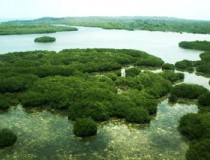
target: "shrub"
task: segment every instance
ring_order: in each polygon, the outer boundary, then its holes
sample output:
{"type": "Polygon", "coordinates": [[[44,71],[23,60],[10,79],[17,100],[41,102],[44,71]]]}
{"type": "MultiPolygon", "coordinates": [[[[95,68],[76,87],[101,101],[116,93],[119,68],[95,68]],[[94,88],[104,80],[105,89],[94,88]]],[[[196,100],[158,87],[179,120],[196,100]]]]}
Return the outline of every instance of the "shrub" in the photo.
{"type": "Polygon", "coordinates": [[[172,82],[173,83],[175,83],[176,82],[184,79],[184,74],[182,73],[176,73],[173,71],[165,71],[159,74],[163,77],[163,78],[172,82]]]}
{"type": "Polygon", "coordinates": [[[196,140],[204,138],[210,138],[210,113],[202,114],[201,113],[197,114],[190,113],[184,116],[180,119],[179,127],[178,128],[181,133],[189,139],[192,140],[196,140]]]}
{"type": "Polygon", "coordinates": [[[5,110],[9,109],[10,106],[15,105],[18,103],[15,95],[10,93],[6,93],[8,94],[0,94],[0,109],[5,110]]]}
{"type": "Polygon", "coordinates": [[[200,136],[201,138],[204,132],[204,128],[202,128],[201,123],[202,123],[200,117],[196,114],[191,113],[186,115],[185,115],[180,119],[179,126],[178,128],[181,133],[189,139],[191,140],[200,138],[200,136]]]}
{"type": "Polygon", "coordinates": [[[47,36],[45,36],[41,37],[35,38],[34,42],[45,43],[51,42],[55,42],[56,40],[56,38],[47,36]]]}
{"type": "Polygon", "coordinates": [[[76,120],[76,121],[73,127],[73,132],[76,136],[83,137],[87,137],[92,136],[97,134],[97,125],[95,121],[90,118],[79,118],[77,119],[76,120]]]}
{"type": "Polygon", "coordinates": [[[38,80],[38,77],[36,75],[30,74],[25,75],[23,74],[18,74],[20,75],[16,75],[9,77],[5,77],[0,79],[0,91],[1,93],[5,93],[10,92],[10,93],[19,92],[23,91],[27,89],[37,80],[38,80]]]}
{"type": "Polygon", "coordinates": [[[164,65],[163,63],[162,69],[165,70],[175,70],[175,65],[173,64],[165,63],[164,65]]]}
{"type": "Polygon", "coordinates": [[[17,140],[17,136],[11,131],[7,129],[1,129],[0,132],[0,148],[9,146],[13,145],[16,141],[17,140]]]}
{"type": "Polygon", "coordinates": [[[133,123],[147,123],[151,120],[150,119],[148,111],[142,108],[133,108],[129,110],[126,116],[126,121],[133,123]]]}
{"type": "Polygon", "coordinates": [[[126,69],[126,76],[134,77],[141,73],[141,70],[137,68],[128,68],[130,69],[126,69]]]}
{"type": "Polygon", "coordinates": [[[202,86],[194,84],[188,84],[182,83],[184,84],[176,85],[176,86],[172,88],[171,93],[172,94],[178,97],[178,98],[182,98],[195,99],[197,98],[202,94],[206,93],[208,90],[202,86]]]}
{"type": "Polygon", "coordinates": [[[190,145],[189,149],[186,154],[186,159],[189,160],[209,160],[210,158],[210,151],[209,153],[210,147],[210,140],[208,139],[204,139],[200,141],[195,141],[190,145]]]}
{"type": "Polygon", "coordinates": [[[192,49],[199,50],[210,51],[210,42],[206,41],[189,41],[191,42],[185,41],[183,41],[179,43],[179,47],[181,47],[187,49],[192,49]]]}
{"type": "Polygon", "coordinates": [[[194,66],[194,62],[192,61],[187,60],[183,60],[178,62],[177,63],[176,61],[175,66],[177,70],[182,70],[192,72],[194,71],[193,66],[194,66]]]}
{"type": "Polygon", "coordinates": [[[177,103],[178,97],[176,95],[172,94],[171,94],[169,98],[169,102],[175,103],[176,101],[177,103]]]}
{"type": "Polygon", "coordinates": [[[152,58],[150,59],[143,59],[136,62],[136,65],[141,66],[157,67],[161,67],[164,63],[164,61],[163,60],[159,58],[160,59],[156,58],[152,58]]]}
{"type": "Polygon", "coordinates": [[[203,106],[210,106],[210,92],[206,92],[208,93],[205,93],[199,96],[198,99],[198,103],[203,106]]]}

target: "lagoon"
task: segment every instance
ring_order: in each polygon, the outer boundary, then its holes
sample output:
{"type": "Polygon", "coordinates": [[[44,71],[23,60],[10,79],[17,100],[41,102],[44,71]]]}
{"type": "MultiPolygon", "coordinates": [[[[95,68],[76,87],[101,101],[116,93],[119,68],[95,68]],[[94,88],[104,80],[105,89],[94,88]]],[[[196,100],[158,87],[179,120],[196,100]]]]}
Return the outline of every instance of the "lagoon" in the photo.
{"type": "Polygon", "coordinates": [[[179,48],[178,43],[181,41],[207,40],[210,40],[210,35],[199,34],[185,33],[161,32],[157,31],[153,32],[149,31],[142,31],[138,30],[134,31],[118,30],[107,30],[99,28],[82,27],[78,27],[79,31],[71,32],[61,32],[46,34],[15,35],[8,35],[0,36],[0,54],[11,52],[19,51],[40,50],[46,50],[61,51],[62,49],[73,48],[118,48],[135,49],[144,51],[161,58],[166,62],[170,63],[174,63],[184,59],[195,60],[199,60],[199,55],[202,51],[188,50],[179,48]],[[55,43],[45,44],[40,44],[34,43],[34,39],[43,35],[55,37],[56,41],[55,43]]]}
{"type": "MultiPolygon", "coordinates": [[[[12,159],[23,160],[21,159],[32,160],[48,159],[69,160],[97,159],[102,160],[106,159],[115,160],[128,159],[139,160],[137,159],[149,160],[157,159],[184,160],[186,151],[188,148],[188,143],[184,137],[178,132],[177,127],[179,123],[179,119],[185,114],[193,112],[198,113],[198,106],[190,104],[176,104],[171,107],[167,99],[159,103],[157,115],[152,118],[150,125],[136,125],[127,123],[122,120],[112,119],[106,122],[99,123],[98,132],[97,136],[83,139],[75,137],[72,132],[72,122],[68,120],[67,115],[60,113],[52,113],[46,110],[40,110],[42,111],[23,109],[21,105],[12,107],[8,112],[0,113],[0,126],[9,128],[17,134],[18,138],[17,142],[12,146],[5,149],[0,149],[0,159],[8,160],[12,159]]],[[[163,32],[137,31],[113,30],[106,30],[98,28],[78,27],[79,31],[75,32],[64,32],[45,34],[44,35],[56,37],[56,42],[48,44],[38,44],[33,42],[35,38],[44,34],[19,35],[14,35],[0,36],[0,54],[4,54],[9,52],[35,50],[53,50],[58,51],[68,48],[121,48],[136,49],[144,51],[161,58],[166,62],[173,63],[184,59],[195,60],[199,60],[199,55],[202,51],[187,50],[178,47],[178,43],[185,40],[189,41],[198,40],[210,40],[210,36],[198,34],[163,32]]],[[[209,79],[199,76],[194,73],[190,73],[184,72],[185,76],[184,82],[189,83],[194,83],[199,84],[209,89],[209,79]]]]}

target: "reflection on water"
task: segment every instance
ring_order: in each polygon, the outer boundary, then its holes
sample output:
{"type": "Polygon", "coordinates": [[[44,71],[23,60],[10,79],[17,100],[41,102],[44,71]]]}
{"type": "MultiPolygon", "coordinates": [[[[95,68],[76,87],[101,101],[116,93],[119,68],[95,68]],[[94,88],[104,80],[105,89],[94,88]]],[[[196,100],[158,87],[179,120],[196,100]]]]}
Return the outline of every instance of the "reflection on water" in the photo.
{"type": "Polygon", "coordinates": [[[143,126],[127,124],[121,120],[112,120],[99,124],[98,135],[93,137],[84,139],[75,137],[72,132],[72,124],[65,115],[53,114],[47,111],[28,113],[25,112],[21,106],[12,109],[7,113],[0,114],[0,126],[3,127],[10,128],[17,134],[18,139],[14,146],[3,149],[0,150],[0,159],[10,160],[13,159],[21,160],[25,159],[28,160],[32,159],[43,160],[55,159],[61,160],[82,159],[114,159],[112,160],[130,159],[184,159],[185,153],[188,146],[187,144],[177,130],[178,121],[181,116],[189,112],[197,112],[197,105],[181,105],[177,104],[174,106],[169,106],[165,100],[158,107],[158,112],[156,117],[151,121],[150,125],[143,126]]]}

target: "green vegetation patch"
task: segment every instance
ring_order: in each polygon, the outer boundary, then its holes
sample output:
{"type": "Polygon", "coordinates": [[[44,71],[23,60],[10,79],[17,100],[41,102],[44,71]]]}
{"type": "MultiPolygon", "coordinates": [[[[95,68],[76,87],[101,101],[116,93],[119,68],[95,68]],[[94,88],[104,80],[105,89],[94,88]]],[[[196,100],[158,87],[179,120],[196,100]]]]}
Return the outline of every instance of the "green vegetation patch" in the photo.
{"type": "Polygon", "coordinates": [[[184,19],[159,17],[140,17],[134,16],[136,17],[78,17],[56,18],[43,18],[34,20],[22,21],[14,21],[1,23],[0,28],[0,34],[21,34],[36,33],[40,33],[52,32],[61,30],[77,30],[73,28],[57,26],[52,26],[51,24],[59,25],[61,24],[73,26],[99,27],[106,29],[121,29],[133,31],[134,30],[162,31],[164,32],[167,31],[178,32],[182,33],[183,32],[193,33],[210,34],[210,22],[208,21],[188,20],[184,19]],[[60,27],[60,29],[57,28],[60,27]]]}
{"type": "Polygon", "coordinates": [[[187,49],[200,50],[206,51],[210,51],[210,42],[206,41],[183,41],[179,43],[179,47],[187,49]]]}
{"type": "Polygon", "coordinates": [[[17,138],[17,137],[11,130],[7,129],[0,129],[0,148],[7,147],[12,145],[16,142],[17,138]]]}
{"type": "Polygon", "coordinates": [[[41,37],[35,38],[34,42],[44,43],[55,42],[56,40],[56,38],[54,37],[45,36],[41,37]]]}
{"type": "Polygon", "coordinates": [[[176,86],[172,88],[171,93],[172,94],[178,97],[179,98],[197,99],[199,96],[207,92],[208,92],[208,90],[202,86],[194,84],[187,84],[183,83],[179,85],[176,85],[176,86]]]}
{"type": "Polygon", "coordinates": [[[148,111],[144,109],[140,108],[133,108],[131,109],[130,109],[126,116],[126,121],[133,123],[148,123],[150,121],[150,117],[148,111]]]}
{"type": "MultiPolygon", "coordinates": [[[[123,118],[132,123],[149,123],[152,115],[155,115],[157,111],[157,106],[160,98],[166,95],[170,92],[172,86],[171,82],[158,73],[147,72],[143,72],[138,68],[127,69],[128,77],[119,77],[120,69],[129,66],[136,66],[141,64],[142,66],[159,67],[164,63],[161,59],[141,51],[124,49],[71,49],[69,50],[64,50],[58,53],[46,51],[40,51],[18,52],[0,55],[0,99],[0,109],[7,109],[12,105],[19,103],[28,108],[37,107],[45,109],[57,109],[65,111],[68,115],[69,119],[74,121],[80,119],[91,118],[91,121],[105,121],[112,117],[123,118]],[[122,87],[125,88],[121,94],[118,94],[118,89],[122,87]]],[[[77,128],[74,134],[82,137],[92,135],[96,133],[96,131],[90,133],[87,128],[90,124],[86,124],[81,132],[77,128]]]]}
{"type": "Polygon", "coordinates": [[[183,81],[184,79],[184,74],[182,73],[174,73],[176,72],[169,70],[167,70],[160,73],[160,74],[163,78],[168,80],[172,82],[173,83],[180,81],[183,81]]]}
{"type": "Polygon", "coordinates": [[[198,103],[203,106],[210,106],[210,92],[206,92],[208,93],[205,93],[199,96],[198,99],[198,103]]]}
{"type": "Polygon", "coordinates": [[[161,66],[155,62],[165,63],[161,59],[141,51],[124,49],[66,49],[56,54],[56,52],[42,51],[21,52],[9,53],[11,54],[0,55],[0,74],[4,73],[7,74],[34,74],[40,77],[54,76],[55,75],[70,76],[81,73],[87,73],[111,71],[122,69],[121,68],[126,65],[140,65],[138,61],[141,61],[141,66],[156,67],[161,66]],[[150,61],[150,64],[146,63],[143,63],[144,59],[150,61]]]}
{"type": "Polygon", "coordinates": [[[187,150],[186,159],[189,160],[196,160],[201,159],[206,160],[210,159],[210,155],[209,151],[210,147],[210,140],[208,139],[203,139],[200,141],[193,141],[189,148],[188,152],[187,150]]]}
{"type": "Polygon", "coordinates": [[[76,120],[73,127],[73,132],[76,136],[83,137],[87,137],[92,136],[97,134],[97,125],[95,121],[90,118],[78,118],[80,119],[76,119],[76,120]]]}
{"type": "Polygon", "coordinates": [[[162,69],[165,70],[175,70],[175,65],[174,64],[166,63],[164,65],[163,63],[162,69]]]}
{"type": "Polygon", "coordinates": [[[34,23],[20,23],[12,22],[10,23],[4,23],[0,24],[0,35],[6,35],[23,34],[37,34],[48,33],[52,33],[66,31],[77,31],[78,29],[74,27],[62,26],[56,26],[48,24],[44,24],[34,23]]]}
{"type": "Polygon", "coordinates": [[[178,62],[177,61],[175,65],[177,70],[187,71],[192,72],[194,71],[193,67],[195,67],[197,72],[205,76],[210,76],[210,52],[207,51],[210,51],[210,42],[206,41],[194,41],[190,42],[184,41],[179,43],[179,46],[183,48],[192,49],[203,50],[207,52],[205,52],[200,54],[200,56],[201,60],[197,61],[193,61],[185,60],[178,62]]]}
{"type": "Polygon", "coordinates": [[[207,76],[210,76],[210,52],[205,52],[201,54],[200,55],[201,61],[199,61],[198,65],[196,67],[197,72],[200,73],[201,73],[207,76]]]}
{"type": "Polygon", "coordinates": [[[17,105],[18,103],[18,101],[16,95],[11,93],[1,94],[0,92],[0,110],[8,110],[10,106],[17,105]]]}
{"type": "Polygon", "coordinates": [[[194,65],[194,61],[186,60],[181,60],[183,61],[176,62],[175,65],[176,69],[178,70],[192,72],[194,71],[194,67],[193,69],[194,65]]]}

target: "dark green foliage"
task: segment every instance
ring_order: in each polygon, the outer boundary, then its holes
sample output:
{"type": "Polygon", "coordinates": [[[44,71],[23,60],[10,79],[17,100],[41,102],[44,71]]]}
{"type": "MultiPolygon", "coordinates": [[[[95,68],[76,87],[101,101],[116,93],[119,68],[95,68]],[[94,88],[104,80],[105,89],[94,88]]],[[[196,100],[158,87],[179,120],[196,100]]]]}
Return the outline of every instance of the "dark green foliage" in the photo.
{"type": "Polygon", "coordinates": [[[133,123],[147,123],[151,120],[150,119],[148,111],[142,108],[131,108],[128,112],[126,116],[126,121],[133,123]]]}
{"type": "Polygon", "coordinates": [[[205,52],[200,54],[201,61],[202,63],[200,64],[205,63],[210,63],[210,52],[205,52]]]}
{"type": "Polygon", "coordinates": [[[172,94],[178,97],[179,98],[197,99],[200,95],[206,93],[208,90],[202,86],[201,86],[194,84],[186,84],[182,83],[184,84],[176,85],[176,86],[172,88],[171,93],[172,94]]]}
{"type": "Polygon", "coordinates": [[[15,95],[10,93],[6,93],[8,94],[0,94],[0,110],[7,110],[10,106],[15,105],[18,103],[18,102],[15,95]]]}
{"type": "Polygon", "coordinates": [[[181,60],[183,61],[176,62],[175,65],[176,69],[178,70],[192,72],[194,71],[193,66],[194,68],[194,62],[193,61],[185,60],[181,60]]]}
{"type": "Polygon", "coordinates": [[[0,129],[0,148],[9,146],[13,145],[16,141],[17,140],[17,136],[11,131],[8,129],[0,129]]]}
{"type": "Polygon", "coordinates": [[[137,68],[128,68],[130,69],[126,69],[126,76],[134,77],[141,73],[141,70],[137,68]]]}
{"type": "Polygon", "coordinates": [[[11,92],[11,93],[24,91],[25,90],[29,88],[34,82],[34,81],[38,80],[38,77],[36,75],[28,74],[27,75],[23,74],[18,74],[20,75],[6,76],[2,76],[0,79],[0,93],[4,93],[11,92]]]}
{"type": "Polygon", "coordinates": [[[146,66],[155,67],[161,67],[164,63],[164,61],[163,60],[159,58],[160,59],[154,58],[156,59],[152,58],[150,59],[144,59],[140,60],[135,63],[137,66],[144,66],[148,67],[146,66]]]}
{"type": "Polygon", "coordinates": [[[205,131],[205,129],[202,125],[202,122],[200,117],[196,114],[191,113],[189,114],[188,114],[182,117],[180,120],[179,128],[178,128],[181,133],[189,139],[193,140],[194,139],[198,139],[202,137],[205,131]]]}
{"type": "MultiPolygon", "coordinates": [[[[21,74],[34,74],[40,77],[55,76],[53,75],[71,76],[76,74],[79,72],[86,73],[112,71],[121,69],[125,65],[131,65],[141,60],[154,59],[160,59],[141,51],[124,49],[72,49],[70,50],[64,50],[56,54],[56,52],[42,51],[21,52],[17,52],[3,55],[0,55],[1,64],[0,65],[0,75],[1,73],[7,74],[11,74],[16,73],[21,74]]],[[[154,66],[153,63],[150,67],[154,66]]]]}
{"type": "MultiPolygon", "coordinates": [[[[122,94],[126,96],[128,96],[131,101],[135,103],[137,107],[143,108],[147,110],[148,111],[150,115],[156,114],[158,102],[154,97],[150,95],[145,92],[140,92],[137,90],[130,90],[125,93],[122,94]]],[[[133,108],[134,106],[129,105],[130,108],[133,108]]]]}
{"type": "Polygon", "coordinates": [[[178,97],[176,95],[172,94],[171,94],[169,98],[169,102],[175,103],[176,101],[177,103],[178,97]]]}
{"type": "Polygon", "coordinates": [[[176,73],[173,71],[163,71],[165,72],[161,72],[160,74],[163,78],[172,82],[173,83],[177,82],[178,81],[184,80],[184,74],[182,73],[176,73]]]}
{"type": "Polygon", "coordinates": [[[170,92],[171,86],[171,82],[165,79],[161,76],[157,74],[150,72],[144,72],[133,78],[129,77],[125,78],[119,78],[114,82],[119,86],[128,86],[128,87],[136,89],[141,90],[149,94],[150,95],[154,96],[155,98],[159,98],[165,95],[170,92]]]}
{"type": "MultiPolygon", "coordinates": [[[[194,70],[193,67],[196,67],[196,71],[205,75],[208,76],[210,75],[210,52],[205,52],[201,54],[200,55],[201,60],[196,62],[185,60],[178,62],[174,65],[176,65],[176,69],[181,70],[185,70],[191,72],[194,70]]],[[[181,42],[180,45],[185,48],[196,49],[207,51],[210,51],[210,42],[204,41],[195,41],[193,42],[181,42]]]]}
{"type": "Polygon", "coordinates": [[[210,148],[210,140],[209,142],[210,134],[210,112],[206,112],[208,113],[201,113],[195,114],[191,113],[184,116],[180,119],[180,123],[178,128],[180,132],[190,140],[191,140],[191,142],[189,148],[186,155],[186,159],[190,160],[194,160],[201,159],[206,160],[210,158],[209,150],[210,148]]]}
{"type": "Polygon", "coordinates": [[[0,35],[5,35],[22,34],[33,34],[48,33],[52,33],[64,31],[77,31],[78,29],[74,27],[58,26],[56,26],[48,24],[32,24],[34,23],[28,24],[30,23],[26,24],[22,23],[16,24],[11,22],[11,24],[5,24],[7,23],[1,24],[0,25],[0,35]]]}
{"type": "Polygon", "coordinates": [[[35,38],[34,42],[45,43],[51,42],[55,42],[56,40],[56,38],[47,36],[45,36],[41,37],[35,38]]]}
{"type": "Polygon", "coordinates": [[[179,47],[181,47],[187,49],[201,50],[206,51],[210,51],[210,42],[206,41],[193,41],[189,42],[187,41],[183,41],[179,43],[179,47]]]}
{"type": "Polygon", "coordinates": [[[210,92],[206,92],[208,93],[205,93],[199,96],[198,99],[198,103],[203,106],[210,106],[210,92]]]}
{"type": "MultiPolygon", "coordinates": [[[[210,22],[206,21],[189,20],[183,19],[172,18],[158,17],[134,17],[77,17],[59,18],[55,18],[49,19],[43,18],[34,20],[22,21],[17,21],[5,22],[1,24],[2,30],[2,34],[9,34],[14,34],[19,31],[19,33],[26,33],[34,31],[40,34],[40,31],[51,32],[56,29],[51,27],[64,27],[62,26],[54,26],[50,24],[65,24],[73,26],[78,26],[97,27],[101,27],[105,29],[115,29],[138,30],[161,31],[184,32],[197,33],[206,34],[210,34],[210,22]]],[[[65,27],[66,30],[70,30],[69,27],[65,27]]]]}
{"type": "Polygon", "coordinates": [[[189,139],[191,140],[195,140],[206,138],[210,138],[210,113],[206,113],[192,114],[193,113],[185,115],[181,118],[179,128],[178,128],[180,132],[184,135],[189,139]]]}
{"type": "MultiPolygon", "coordinates": [[[[104,121],[112,117],[125,118],[131,108],[143,108],[151,115],[156,114],[158,101],[157,99],[169,93],[172,86],[170,82],[157,73],[147,72],[140,73],[140,70],[136,68],[127,71],[131,76],[123,78],[118,76],[117,74],[122,67],[133,65],[138,62],[144,60],[152,60],[163,61],[142,51],[123,49],[72,49],[70,50],[64,50],[59,53],[46,51],[40,51],[18,52],[0,55],[0,72],[1,78],[0,88],[2,93],[0,103],[1,108],[7,108],[14,104],[20,103],[25,107],[41,107],[51,109],[51,108],[68,110],[68,118],[72,120],[89,117],[97,121],[104,121]],[[121,94],[117,94],[117,88],[124,87],[128,89],[128,91],[121,94]],[[7,96],[6,92],[15,92],[18,97],[13,97],[7,96]]],[[[154,66],[153,63],[150,67],[154,66]]]]}
{"type": "Polygon", "coordinates": [[[197,72],[201,73],[208,76],[210,75],[210,52],[207,52],[200,54],[201,62],[200,60],[196,67],[197,72]]]}
{"type": "Polygon", "coordinates": [[[76,136],[83,137],[87,137],[92,136],[97,134],[97,125],[95,121],[90,118],[78,118],[78,120],[77,118],[73,127],[73,132],[76,136]]]}
{"type": "Polygon", "coordinates": [[[188,152],[187,150],[186,159],[189,160],[209,160],[210,158],[210,139],[204,139],[200,141],[194,141],[190,146],[188,152]]]}
{"type": "MultiPolygon", "coordinates": [[[[67,18],[47,19],[39,19],[32,21],[26,21],[29,23],[40,23],[53,24],[57,23],[58,24],[68,24],[74,26],[78,26],[97,27],[101,27],[107,29],[116,29],[137,30],[141,30],[158,31],[162,31],[183,32],[198,33],[205,34],[210,33],[210,22],[208,21],[204,21],[190,20],[173,18],[157,17],[140,17],[134,16],[136,17],[71,17],[67,18]]],[[[19,23],[24,24],[24,21],[16,21],[17,25],[19,23]]],[[[12,23],[16,23],[14,22],[9,22],[12,23]]]]}
{"type": "Polygon", "coordinates": [[[163,63],[162,69],[165,70],[175,70],[175,65],[174,64],[166,63],[164,65],[163,63]]]}
{"type": "Polygon", "coordinates": [[[210,74],[210,64],[204,64],[196,67],[197,72],[202,73],[205,75],[209,76],[210,74]]]}

